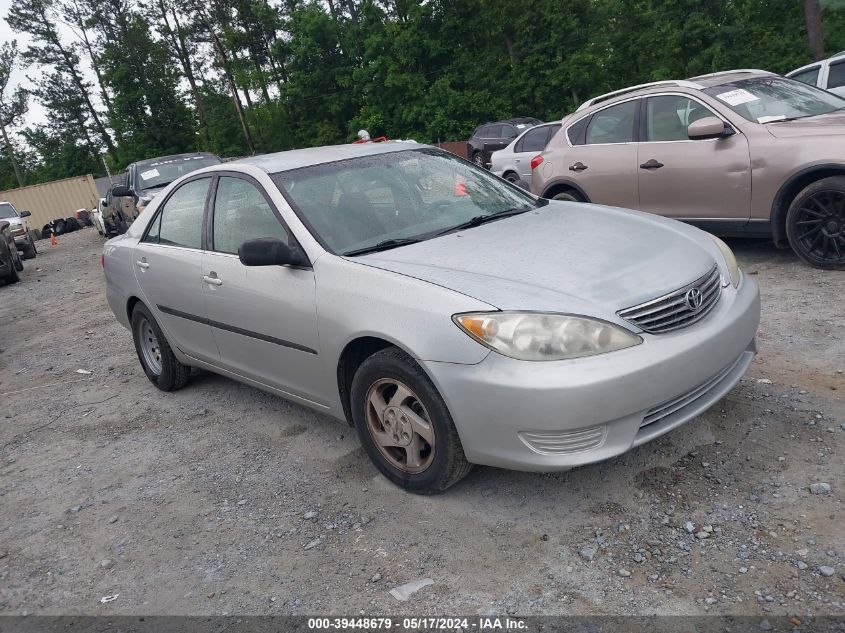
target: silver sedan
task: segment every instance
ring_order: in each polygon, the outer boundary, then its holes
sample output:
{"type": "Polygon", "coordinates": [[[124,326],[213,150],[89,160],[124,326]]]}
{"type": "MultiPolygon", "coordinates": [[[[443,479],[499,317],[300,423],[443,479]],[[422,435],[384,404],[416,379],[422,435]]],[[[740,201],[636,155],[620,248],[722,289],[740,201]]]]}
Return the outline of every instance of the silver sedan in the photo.
{"type": "Polygon", "coordinates": [[[615,456],[680,426],[713,405],[737,383],[753,358],[760,308],[755,281],[742,275],[729,248],[716,238],[679,222],[632,211],[593,205],[542,200],[448,153],[415,143],[392,142],[297,150],[221,164],[191,174],[171,184],[123,235],[106,242],[104,260],[108,300],[118,320],[131,330],[140,362],[151,383],[167,392],[187,385],[191,366],[207,369],[293,400],[353,424],[371,460],[388,479],[412,492],[440,492],[464,477],[475,464],[539,471],[561,470],[615,456]]]}

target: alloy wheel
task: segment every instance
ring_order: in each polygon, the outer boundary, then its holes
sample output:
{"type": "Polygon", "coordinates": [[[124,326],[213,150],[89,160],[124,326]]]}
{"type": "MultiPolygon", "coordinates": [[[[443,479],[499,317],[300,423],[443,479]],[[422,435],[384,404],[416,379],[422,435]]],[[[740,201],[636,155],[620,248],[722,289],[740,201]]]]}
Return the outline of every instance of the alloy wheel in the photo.
{"type": "Polygon", "coordinates": [[[433,461],[435,448],[435,432],[426,409],[418,397],[407,385],[395,379],[380,379],[373,383],[367,392],[366,403],[366,426],[377,448],[393,467],[412,475],[425,471],[433,461]]]}
{"type": "Polygon", "coordinates": [[[815,193],[804,200],[798,211],[795,224],[798,245],[808,256],[821,262],[845,262],[845,192],[836,190],[824,190],[815,193]]]}

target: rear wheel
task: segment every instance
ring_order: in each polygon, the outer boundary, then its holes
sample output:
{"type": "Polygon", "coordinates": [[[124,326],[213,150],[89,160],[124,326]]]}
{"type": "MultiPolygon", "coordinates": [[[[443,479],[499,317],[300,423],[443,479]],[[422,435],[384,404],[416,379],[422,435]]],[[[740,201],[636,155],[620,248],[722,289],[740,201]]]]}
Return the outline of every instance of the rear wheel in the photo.
{"type": "Polygon", "coordinates": [[[579,202],[583,202],[583,198],[579,196],[577,192],[573,190],[564,190],[552,196],[552,200],[568,201],[579,202]]]}
{"type": "Polygon", "coordinates": [[[506,180],[511,183],[516,184],[520,179],[518,175],[512,172],[509,172],[504,175],[505,180],[506,180]]]}
{"type": "Polygon", "coordinates": [[[131,322],[133,337],[138,357],[144,371],[150,381],[158,388],[163,391],[172,391],[180,389],[187,383],[191,368],[178,361],[158,324],[147,307],[138,302],[133,310],[131,322]]]}
{"type": "Polygon", "coordinates": [[[477,151],[472,154],[472,161],[475,165],[480,167],[485,168],[482,152],[477,151]]]}
{"type": "Polygon", "coordinates": [[[845,177],[835,176],[822,179],[810,184],[798,194],[791,204],[786,217],[786,230],[790,245],[799,257],[814,267],[825,269],[845,269],[845,177]]]}
{"type": "Polygon", "coordinates": [[[466,460],[460,440],[445,403],[433,384],[417,363],[397,348],[387,348],[367,358],[358,369],[353,380],[351,394],[353,419],[360,439],[370,458],[381,472],[393,483],[413,493],[428,494],[441,492],[460,480],[470,472],[472,465],[466,460]]]}

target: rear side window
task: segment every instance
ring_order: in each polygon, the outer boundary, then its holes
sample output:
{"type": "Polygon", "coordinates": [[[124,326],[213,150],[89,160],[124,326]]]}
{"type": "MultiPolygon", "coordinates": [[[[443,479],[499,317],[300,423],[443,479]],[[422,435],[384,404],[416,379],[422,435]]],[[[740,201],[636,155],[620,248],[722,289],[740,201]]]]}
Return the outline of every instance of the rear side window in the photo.
{"type": "Polygon", "coordinates": [[[502,131],[502,138],[515,138],[519,135],[516,130],[513,126],[509,125],[505,125],[501,127],[502,131]]]}
{"type": "Polygon", "coordinates": [[[815,66],[815,67],[805,70],[798,74],[790,76],[789,78],[793,79],[806,84],[814,86],[817,85],[817,81],[820,70],[820,66],[815,66]]]}
{"type": "Polygon", "coordinates": [[[202,228],[204,211],[210,178],[204,178],[191,181],[183,185],[172,194],[165,203],[159,215],[158,236],[158,243],[197,249],[202,248],[202,228]]]}
{"type": "Polygon", "coordinates": [[[515,147],[515,152],[538,152],[544,150],[548,140],[550,131],[555,126],[543,126],[545,127],[533,128],[525,133],[515,147]]]}
{"type": "Polygon", "coordinates": [[[570,142],[573,146],[586,144],[586,131],[590,118],[591,117],[585,117],[571,126],[567,131],[567,136],[570,142]]]}
{"type": "Polygon", "coordinates": [[[637,109],[637,99],[606,108],[594,114],[587,127],[586,134],[586,144],[594,144],[625,143],[634,141],[634,126],[637,109]]]}
{"type": "Polygon", "coordinates": [[[828,73],[828,80],[827,89],[845,86],[845,61],[841,61],[830,65],[828,73]]]}
{"type": "Polygon", "coordinates": [[[213,231],[214,250],[221,253],[237,254],[240,246],[246,241],[259,238],[277,238],[288,244],[288,234],[260,190],[253,184],[243,179],[230,177],[221,177],[218,182],[214,208],[213,231]]]}

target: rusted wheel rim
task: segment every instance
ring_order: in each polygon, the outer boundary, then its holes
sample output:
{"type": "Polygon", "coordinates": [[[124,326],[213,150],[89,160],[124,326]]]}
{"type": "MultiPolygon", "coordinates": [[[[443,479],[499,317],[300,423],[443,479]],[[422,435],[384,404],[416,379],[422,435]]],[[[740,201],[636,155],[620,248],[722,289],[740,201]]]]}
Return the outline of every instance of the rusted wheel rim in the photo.
{"type": "Polygon", "coordinates": [[[436,442],[434,428],[426,409],[418,397],[406,384],[394,379],[380,379],[372,384],[367,393],[366,402],[366,422],[368,431],[382,455],[397,469],[410,474],[415,474],[425,471],[433,460],[436,442]]]}

